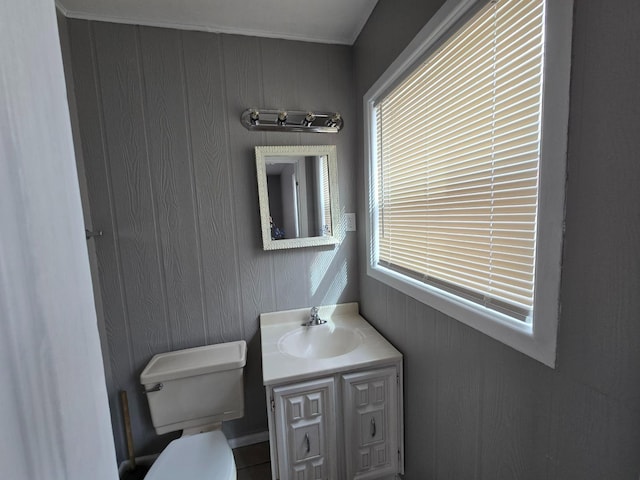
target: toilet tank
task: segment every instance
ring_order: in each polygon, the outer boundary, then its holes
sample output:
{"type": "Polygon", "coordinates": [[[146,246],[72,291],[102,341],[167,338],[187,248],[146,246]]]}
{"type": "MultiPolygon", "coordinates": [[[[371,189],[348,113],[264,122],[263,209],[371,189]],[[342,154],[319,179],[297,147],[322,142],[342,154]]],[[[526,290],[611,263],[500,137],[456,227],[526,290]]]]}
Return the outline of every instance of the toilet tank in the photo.
{"type": "Polygon", "coordinates": [[[224,421],[242,417],[244,413],[243,369],[246,363],[246,341],[237,341],[182,350],[159,354],[153,357],[140,375],[140,380],[146,390],[153,424],[157,433],[161,434],[173,431],[211,426],[224,421]]]}

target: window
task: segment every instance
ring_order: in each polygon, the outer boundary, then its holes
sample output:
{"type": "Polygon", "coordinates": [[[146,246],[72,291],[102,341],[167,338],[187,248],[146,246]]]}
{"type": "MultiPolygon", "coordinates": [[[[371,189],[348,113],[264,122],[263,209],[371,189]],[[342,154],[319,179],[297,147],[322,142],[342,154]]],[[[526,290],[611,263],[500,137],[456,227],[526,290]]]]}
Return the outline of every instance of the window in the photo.
{"type": "Polygon", "coordinates": [[[570,2],[547,2],[540,0],[502,0],[487,2],[449,0],[365,96],[366,139],[369,215],[367,229],[370,238],[368,274],[486,333],[551,366],[555,364],[555,341],[557,325],[565,175],[571,11],[570,2]]]}

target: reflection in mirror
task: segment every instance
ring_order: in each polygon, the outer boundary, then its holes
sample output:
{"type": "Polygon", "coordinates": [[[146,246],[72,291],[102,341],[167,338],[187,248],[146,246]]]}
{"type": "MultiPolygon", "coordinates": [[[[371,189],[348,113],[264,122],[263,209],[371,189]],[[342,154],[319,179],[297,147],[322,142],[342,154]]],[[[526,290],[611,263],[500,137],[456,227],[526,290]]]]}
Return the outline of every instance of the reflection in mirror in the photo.
{"type": "Polygon", "coordinates": [[[272,233],[272,240],[331,235],[331,223],[329,193],[328,162],[326,155],[320,156],[297,156],[269,157],[265,160],[272,233]]]}
{"type": "Polygon", "coordinates": [[[264,250],[303,247],[339,243],[334,233],[338,223],[337,176],[336,146],[287,146],[285,147],[256,147],[256,159],[264,250]]]}

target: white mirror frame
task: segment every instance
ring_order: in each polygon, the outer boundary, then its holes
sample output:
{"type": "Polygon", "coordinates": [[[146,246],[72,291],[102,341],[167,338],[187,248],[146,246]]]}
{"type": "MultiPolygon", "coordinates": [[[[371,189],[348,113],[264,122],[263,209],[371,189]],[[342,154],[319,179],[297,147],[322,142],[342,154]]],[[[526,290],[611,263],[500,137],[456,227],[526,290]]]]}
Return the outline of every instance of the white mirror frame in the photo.
{"type": "Polygon", "coordinates": [[[263,245],[263,250],[270,250],[287,249],[328,245],[334,245],[339,243],[341,225],[339,221],[339,203],[337,169],[337,154],[335,145],[315,145],[313,146],[255,146],[255,153],[257,177],[263,245]],[[330,205],[331,211],[332,235],[289,239],[272,240],[266,170],[266,159],[273,156],[326,156],[328,161],[330,205]]]}

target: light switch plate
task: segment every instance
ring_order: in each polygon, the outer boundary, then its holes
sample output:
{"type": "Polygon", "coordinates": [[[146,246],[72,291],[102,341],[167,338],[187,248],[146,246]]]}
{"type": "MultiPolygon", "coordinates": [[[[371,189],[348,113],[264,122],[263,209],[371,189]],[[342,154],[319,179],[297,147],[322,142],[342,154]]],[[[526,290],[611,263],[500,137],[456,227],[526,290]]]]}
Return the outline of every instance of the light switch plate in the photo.
{"type": "Polygon", "coordinates": [[[356,214],[354,213],[345,213],[345,229],[347,232],[352,231],[356,231],[356,214]]]}

